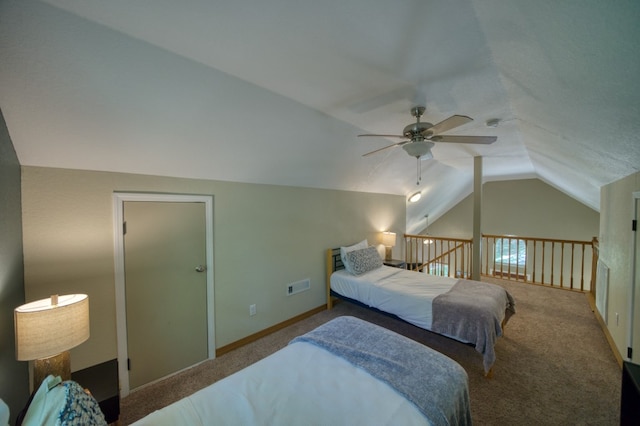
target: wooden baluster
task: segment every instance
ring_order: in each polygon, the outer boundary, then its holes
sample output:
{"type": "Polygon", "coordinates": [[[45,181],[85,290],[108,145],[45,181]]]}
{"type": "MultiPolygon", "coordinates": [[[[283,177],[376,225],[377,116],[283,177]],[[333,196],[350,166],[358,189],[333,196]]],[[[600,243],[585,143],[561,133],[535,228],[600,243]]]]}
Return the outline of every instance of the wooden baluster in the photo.
{"type": "Polygon", "coordinates": [[[580,290],[584,292],[584,285],[585,265],[585,254],[586,244],[582,243],[584,244],[581,244],[582,249],[581,252],[581,271],[580,290]]]}
{"type": "Polygon", "coordinates": [[[563,279],[564,273],[564,249],[565,245],[564,243],[560,243],[561,245],[561,257],[560,276],[560,286],[563,287],[564,287],[564,283],[563,279]]]}
{"type": "Polygon", "coordinates": [[[599,242],[597,237],[593,237],[592,242],[592,257],[591,274],[590,291],[595,301],[597,285],[598,285],[597,280],[597,264],[599,257],[599,242]]]}
{"type": "Polygon", "coordinates": [[[454,276],[458,276],[457,270],[458,272],[458,249],[457,242],[454,242],[454,247],[455,247],[453,255],[454,261],[454,272],[453,270],[454,276]]]}
{"type": "Polygon", "coordinates": [[[554,268],[556,261],[556,245],[555,241],[551,241],[551,285],[555,285],[555,280],[554,282],[553,277],[555,273],[555,268],[554,268]]]}
{"type": "Polygon", "coordinates": [[[545,253],[547,248],[547,244],[544,240],[542,243],[542,284],[544,284],[544,267],[545,253]]]}
{"type": "Polygon", "coordinates": [[[519,263],[520,253],[519,251],[520,247],[520,239],[516,239],[516,263],[515,267],[516,273],[515,272],[516,280],[517,281],[519,281],[520,276],[519,271],[520,261],[519,263]]]}
{"type": "MultiPolygon", "coordinates": [[[[488,275],[488,263],[489,265],[488,258],[488,251],[489,253],[488,247],[489,249],[488,241],[488,237],[483,237],[483,247],[485,247],[484,253],[485,251],[484,274],[487,275],[488,275]]],[[[482,270],[482,266],[481,264],[481,268],[482,270]]]]}
{"type": "MultiPolygon", "coordinates": [[[[443,269],[442,267],[443,263],[443,259],[440,258],[443,252],[443,240],[439,240],[440,244],[440,252],[437,257],[437,258],[441,260],[437,263],[439,263],[441,268],[436,268],[437,271],[439,269],[439,275],[442,275],[443,273],[443,269]]],[[[437,267],[438,265],[439,264],[434,265],[437,267]]]]}
{"type": "Polygon", "coordinates": [[[574,253],[575,245],[572,241],[571,246],[571,265],[570,284],[570,288],[573,289],[574,287],[574,253]]]}
{"type": "Polygon", "coordinates": [[[536,248],[537,242],[538,241],[534,239],[533,242],[533,271],[532,278],[533,282],[536,282],[536,267],[535,269],[536,264],[537,246],[536,248]]]}

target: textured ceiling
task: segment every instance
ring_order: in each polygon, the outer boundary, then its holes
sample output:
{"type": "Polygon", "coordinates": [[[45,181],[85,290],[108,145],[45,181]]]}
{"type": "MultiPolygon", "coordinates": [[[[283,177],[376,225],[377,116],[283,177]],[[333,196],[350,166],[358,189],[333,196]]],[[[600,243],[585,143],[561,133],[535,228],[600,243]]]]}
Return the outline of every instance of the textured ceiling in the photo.
{"type": "Polygon", "coordinates": [[[426,214],[433,221],[472,191],[474,156],[482,156],[484,181],[536,177],[598,211],[601,186],[640,170],[640,2],[633,0],[540,1],[456,0],[325,0],[321,1],[259,0],[209,1],[125,0],[0,0],[0,105],[21,164],[399,194],[423,193],[422,201],[407,206],[407,232],[420,231],[426,214]],[[413,119],[408,111],[416,104],[426,105],[425,121],[436,123],[454,114],[470,115],[474,121],[447,133],[463,135],[497,135],[498,141],[491,145],[435,144],[432,160],[420,160],[422,180],[417,186],[418,162],[397,147],[365,158],[363,154],[399,140],[356,137],[360,133],[399,134],[413,119]],[[486,127],[486,120],[500,118],[498,128],[486,127]]]}

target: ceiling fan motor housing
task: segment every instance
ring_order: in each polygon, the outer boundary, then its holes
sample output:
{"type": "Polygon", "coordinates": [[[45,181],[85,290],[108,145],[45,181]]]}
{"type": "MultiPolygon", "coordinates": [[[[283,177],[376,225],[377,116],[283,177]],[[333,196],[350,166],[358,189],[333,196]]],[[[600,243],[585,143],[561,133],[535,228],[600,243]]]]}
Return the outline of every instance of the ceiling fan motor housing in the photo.
{"type": "Polygon", "coordinates": [[[433,124],[428,122],[417,122],[408,125],[404,128],[403,133],[404,137],[409,138],[407,139],[412,139],[416,137],[421,136],[428,138],[432,136],[433,132],[428,130],[433,127],[433,124]]]}

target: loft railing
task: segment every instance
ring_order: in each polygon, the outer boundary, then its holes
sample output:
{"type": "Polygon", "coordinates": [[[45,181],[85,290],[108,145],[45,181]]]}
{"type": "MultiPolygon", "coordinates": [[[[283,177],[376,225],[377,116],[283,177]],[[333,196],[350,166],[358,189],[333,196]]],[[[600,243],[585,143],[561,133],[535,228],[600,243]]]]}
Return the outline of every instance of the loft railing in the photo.
{"type": "Polygon", "coordinates": [[[405,234],[405,248],[407,269],[429,273],[434,275],[449,276],[465,278],[470,276],[471,266],[471,258],[472,240],[426,236],[405,234]]]}
{"type": "MultiPolygon", "coordinates": [[[[595,295],[596,269],[598,254],[596,237],[591,241],[565,240],[525,237],[506,235],[482,235],[481,269],[482,275],[582,291],[588,291],[595,295]]],[[[472,264],[472,240],[405,234],[405,242],[406,264],[408,269],[439,275],[466,278],[471,276],[472,264]]]]}

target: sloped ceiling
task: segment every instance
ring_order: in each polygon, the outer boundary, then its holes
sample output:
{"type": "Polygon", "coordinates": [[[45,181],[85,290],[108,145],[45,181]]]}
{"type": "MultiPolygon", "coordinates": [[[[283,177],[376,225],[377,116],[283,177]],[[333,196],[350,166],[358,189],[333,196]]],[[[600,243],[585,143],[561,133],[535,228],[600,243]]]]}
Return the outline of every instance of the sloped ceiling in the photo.
{"type": "Polygon", "coordinates": [[[423,199],[407,206],[407,232],[420,232],[426,215],[435,220],[472,191],[474,156],[482,156],[484,181],[537,177],[595,210],[599,210],[600,186],[640,170],[640,1],[473,0],[325,0],[321,1],[257,0],[214,1],[200,0],[82,0],[0,0],[0,104],[21,164],[336,189],[409,195],[421,190],[423,199]],[[496,135],[499,140],[491,145],[435,144],[432,160],[416,160],[397,147],[363,158],[365,153],[399,141],[395,139],[356,137],[361,133],[400,134],[404,126],[413,122],[409,110],[416,105],[426,105],[425,121],[436,123],[454,114],[470,115],[475,120],[448,133],[464,135],[496,135]],[[487,119],[500,119],[498,127],[486,127],[487,119]]]}

